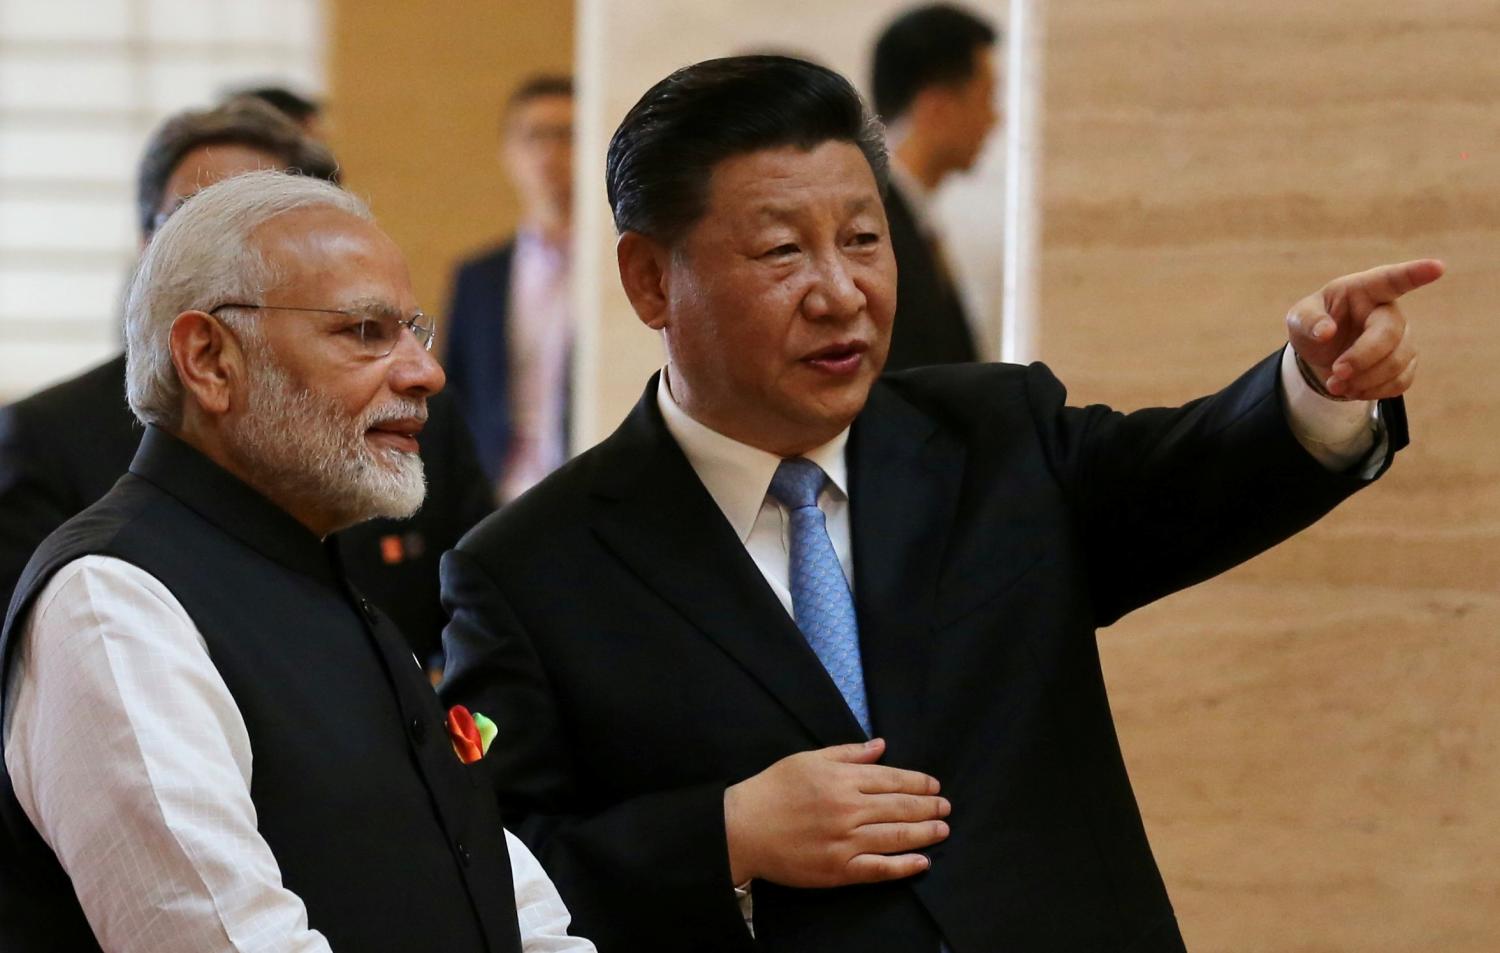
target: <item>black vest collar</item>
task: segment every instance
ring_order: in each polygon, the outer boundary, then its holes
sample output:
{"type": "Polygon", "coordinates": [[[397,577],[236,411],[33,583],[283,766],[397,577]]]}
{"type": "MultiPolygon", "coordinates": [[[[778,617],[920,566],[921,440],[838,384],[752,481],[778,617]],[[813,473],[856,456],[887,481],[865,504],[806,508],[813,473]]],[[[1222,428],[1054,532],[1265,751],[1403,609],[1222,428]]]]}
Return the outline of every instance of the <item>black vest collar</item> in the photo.
{"type": "Polygon", "coordinates": [[[148,426],[129,472],[153,484],[246,545],[278,563],[335,586],[342,579],[333,545],[325,545],[316,535],[281,508],[191,446],[155,426],[148,426]]]}

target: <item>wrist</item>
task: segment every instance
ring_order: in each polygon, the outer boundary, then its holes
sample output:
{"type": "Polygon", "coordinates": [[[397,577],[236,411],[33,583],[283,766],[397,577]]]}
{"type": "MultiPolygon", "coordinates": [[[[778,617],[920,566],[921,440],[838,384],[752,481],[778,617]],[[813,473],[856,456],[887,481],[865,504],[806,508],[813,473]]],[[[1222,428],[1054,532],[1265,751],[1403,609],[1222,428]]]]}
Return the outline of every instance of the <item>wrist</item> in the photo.
{"type": "Polygon", "coordinates": [[[731,883],[737,890],[747,885],[756,876],[749,858],[746,839],[743,835],[743,795],[742,782],[725,788],[724,801],[725,834],[731,883]]]}
{"type": "Polygon", "coordinates": [[[1336,395],[1329,391],[1324,381],[1332,369],[1317,369],[1304,360],[1300,353],[1293,346],[1292,350],[1294,361],[1303,380],[1313,391],[1323,398],[1334,401],[1346,402],[1352,399],[1348,397],[1336,395]]]}

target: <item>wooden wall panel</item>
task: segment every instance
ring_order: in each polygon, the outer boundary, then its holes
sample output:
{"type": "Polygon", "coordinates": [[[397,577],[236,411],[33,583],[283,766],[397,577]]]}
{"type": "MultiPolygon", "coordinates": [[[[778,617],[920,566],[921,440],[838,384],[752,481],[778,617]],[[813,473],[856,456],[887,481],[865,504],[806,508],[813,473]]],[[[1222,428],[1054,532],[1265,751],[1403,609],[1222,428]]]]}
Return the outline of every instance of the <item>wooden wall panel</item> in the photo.
{"type": "Polygon", "coordinates": [[[363,3],[356,0],[329,0],[329,65],[330,143],[344,166],[347,186],[369,200],[382,225],[406,252],[421,305],[438,316],[445,310],[452,265],[461,257],[511,232],[519,210],[498,160],[499,111],[506,97],[521,80],[535,72],[571,72],[573,59],[574,5],[554,0],[445,0],[441,3],[363,3]]]}

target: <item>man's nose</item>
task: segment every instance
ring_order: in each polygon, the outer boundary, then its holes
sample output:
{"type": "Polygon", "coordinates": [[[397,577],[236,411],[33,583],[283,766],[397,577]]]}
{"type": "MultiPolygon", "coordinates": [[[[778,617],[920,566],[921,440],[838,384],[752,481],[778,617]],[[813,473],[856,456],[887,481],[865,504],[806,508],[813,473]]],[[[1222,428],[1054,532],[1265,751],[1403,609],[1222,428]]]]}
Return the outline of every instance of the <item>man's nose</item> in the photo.
{"type": "Polygon", "coordinates": [[[445,372],[431,351],[425,347],[410,328],[403,328],[396,347],[390,356],[391,364],[390,370],[392,391],[414,397],[426,397],[441,391],[446,381],[445,372]]]}
{"type": "Polygon", "coordinates": [[[847,263],[841,255],[830,255],[820,265],[817,281],[804,300],[804,308],[809,318],[847,320],[859,315],[865,308],[866,300],[865,295],[856,282],[847,263]]]}

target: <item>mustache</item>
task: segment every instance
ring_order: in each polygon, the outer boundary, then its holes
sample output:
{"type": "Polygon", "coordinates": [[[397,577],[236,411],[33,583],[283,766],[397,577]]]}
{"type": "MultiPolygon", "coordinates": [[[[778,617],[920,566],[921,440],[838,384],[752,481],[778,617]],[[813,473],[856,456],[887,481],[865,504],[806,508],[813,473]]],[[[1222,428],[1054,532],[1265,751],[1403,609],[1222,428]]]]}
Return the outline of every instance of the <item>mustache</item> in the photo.
{"type": "Polygon", "coordinates": [[[358,431],[362,432],[372,427],[389,421],[404,420],[415,421],[424,425],[429,417],[425,399],[395,398],[363,413],[358,423],[358,431]]]}

